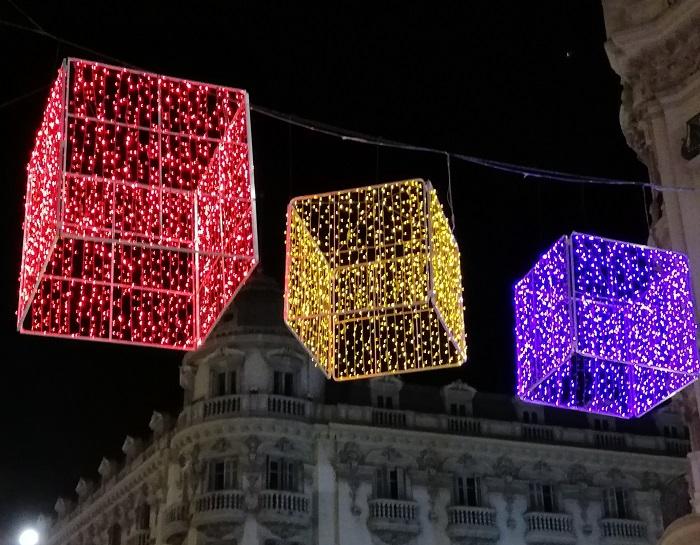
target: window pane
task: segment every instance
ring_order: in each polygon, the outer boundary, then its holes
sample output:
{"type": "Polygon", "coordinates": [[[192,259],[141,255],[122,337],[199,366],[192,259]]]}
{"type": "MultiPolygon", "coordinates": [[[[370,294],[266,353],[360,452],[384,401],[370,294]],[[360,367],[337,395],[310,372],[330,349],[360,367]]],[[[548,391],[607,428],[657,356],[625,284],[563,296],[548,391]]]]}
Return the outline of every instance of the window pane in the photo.
{"type": "Polygon", "coordinates": [[[389,409],[393,409],[393,399],[391,396],[387,396],[386,399],[386,408],[389,409]]]}
{"type": "Polygon", "coordinates": [[[378,397],[377,395],[377,407],[379,408],[383,408],[384,406],[384,400],[383,396],[379,395],[378,397]]]}
{"type": "Polygon", "coordinates": [[[221,396],[226,395],[227,391],[226,390],[226,373],[218,373],[216,376],[216,395],[221,396]]]}
{"type": "Polygon", "coordinates": [[[399,495],[398,488],[398,478],[397,469],[392,469],[389,473],[389,487],[390,493],[389,495],[391,499],[398,499],[399,495]]]}
{"type": "Polygon", "coordinates": [[[233,394],[237,392],[237,374],[234,370],[229,373],[229,387],[228,392],[229,394],[233,394]]]}
{"type": "Polygon", "coordinates": [[[289,396],[294,396],[294,377],[292,373],[285,373],[284,380],[285,380],[284,387],[284,395],[289,396]]]}
{"type": "Polygon", "coordinates": [[[275,460],[268,460],[268,489],[276,490],[279,489],[279,463],[275,460]]]}
{"type": "Polygon", "coordinates": [[[542,488],[542,507],[545,512],[555,512],[555,503],[554,499],[553,492],[551,485],[543,485],[542,488]]]}

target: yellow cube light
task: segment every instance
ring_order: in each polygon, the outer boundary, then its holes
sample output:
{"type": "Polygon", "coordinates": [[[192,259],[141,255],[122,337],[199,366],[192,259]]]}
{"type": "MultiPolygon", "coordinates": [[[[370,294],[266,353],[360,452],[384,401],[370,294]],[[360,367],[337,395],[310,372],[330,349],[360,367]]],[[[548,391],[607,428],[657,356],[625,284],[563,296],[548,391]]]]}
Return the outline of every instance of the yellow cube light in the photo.
{"type": "Polygon", "coordinates": [[[287,242],[284,315],[287,325],[327,376],[339,381],[458,366],[466,360],[466,350],[459,248],[431,183],[416,179],[296,198],[289,203],[287,215],[287,242]]]}

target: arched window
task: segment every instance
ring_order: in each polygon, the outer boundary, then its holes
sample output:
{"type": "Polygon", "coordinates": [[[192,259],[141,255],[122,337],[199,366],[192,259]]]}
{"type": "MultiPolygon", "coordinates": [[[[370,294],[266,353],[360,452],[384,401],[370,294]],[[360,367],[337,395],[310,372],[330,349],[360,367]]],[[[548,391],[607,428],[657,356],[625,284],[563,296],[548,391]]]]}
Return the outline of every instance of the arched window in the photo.
{"type": "Polygon", "coordinates": [[[301,492],[303,488],[303,467],[300,461],[278,457],[268,456],[267,461],[266,488],[272,490],[282,490],[294,492],[301,492]]]}
{"type": "Polygon", "coordinates": [[[108,545],[121,545],[121,539],[122,533],[121,528],[119,524],[114,524],[109,528],[108,535],[108,545]]]}

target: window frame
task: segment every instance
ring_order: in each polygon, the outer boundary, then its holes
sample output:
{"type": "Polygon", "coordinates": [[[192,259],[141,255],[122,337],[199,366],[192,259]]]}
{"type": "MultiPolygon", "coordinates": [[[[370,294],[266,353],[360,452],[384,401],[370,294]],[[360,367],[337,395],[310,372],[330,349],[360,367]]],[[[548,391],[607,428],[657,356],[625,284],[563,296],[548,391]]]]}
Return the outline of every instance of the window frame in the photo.
{"type": "Polygon", "coordinates": [[[376,468],[374,481],[373,496],[376,499],[385,499],[405,501],[411,499],[411,483],[406,468],[399,466],[384,466],[376,468]]]}
{"type": "Polygon", "coordinates": [[[532,481],[528,485],[528,511],[535,512],[558,513],[559,509],[555,487],[550,482],[532,481]]]}
{"type": "Polygon", "coordinates": [[[207,466],[205,486],[207,493],[210,493],[238,489],[238,460],[234,457],[225,457],[221,458],[212,458],[207,461],[207,466]]]}

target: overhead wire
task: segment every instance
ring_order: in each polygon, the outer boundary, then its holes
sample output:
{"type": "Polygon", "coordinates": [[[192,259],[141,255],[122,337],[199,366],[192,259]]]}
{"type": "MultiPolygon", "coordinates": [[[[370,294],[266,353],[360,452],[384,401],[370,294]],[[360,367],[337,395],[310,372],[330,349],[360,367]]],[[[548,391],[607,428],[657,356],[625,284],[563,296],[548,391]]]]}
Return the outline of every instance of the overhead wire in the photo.
{"type": "MultiPolygon", "coordinates": [[[[696,191],[695,187],[671,186],[659,185],[649,181],[590,176],[555,170],[534,167],[470,155],[427,146],[416,145],[355,131],[257,105],[251,105],[251,110],[261,115],[314,132],[354,143],[441,155],[446,157],[448,172],[448,200],[452,201],[451,174],[451,158],[487,168],[521,176],[525,179],[532,178],[569,183],[603,185],[634,186],[651,189],[661,192],[675,192],[696,191]]],[[[29,27],[0,19],[0,25],[6,26],[45,37],[135,70],[137,67],[123,60],[60,37],[42,29],[29,27]]],[[[0,104],[0,108],[4,107],[38,92],[39,88],[0,104]]]]}

